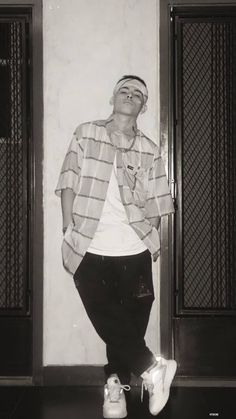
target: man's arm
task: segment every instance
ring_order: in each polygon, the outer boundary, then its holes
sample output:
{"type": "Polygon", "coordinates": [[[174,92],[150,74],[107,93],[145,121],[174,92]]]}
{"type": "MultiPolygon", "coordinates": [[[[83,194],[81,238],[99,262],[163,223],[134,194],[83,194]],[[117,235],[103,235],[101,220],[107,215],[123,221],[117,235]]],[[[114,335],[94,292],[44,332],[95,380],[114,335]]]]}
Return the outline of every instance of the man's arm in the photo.
{"type": "Polygon", "coordinates": [[[66,188],[61,191],[61,205],[62,209],[63,227],[63,232],[64,234],[69,224],[73,221],[72,215],[73,201],[74,203],[75,194],[72,189],[66,188]]]}
{"type": "Polygon", "coordinates": [[[66,155],[64,159],[60,174],[55,192],[61,199],[62,216],[63,220],[62,221],[63,232],[64,234],[68,226],[73,220],[72,210],[75,197],[78,191],[80,176],[82,162],[83,156],[83,150],[80,141],[82,137],[81,125],[75,131],[71,141],[70,142],[66,155]]]}

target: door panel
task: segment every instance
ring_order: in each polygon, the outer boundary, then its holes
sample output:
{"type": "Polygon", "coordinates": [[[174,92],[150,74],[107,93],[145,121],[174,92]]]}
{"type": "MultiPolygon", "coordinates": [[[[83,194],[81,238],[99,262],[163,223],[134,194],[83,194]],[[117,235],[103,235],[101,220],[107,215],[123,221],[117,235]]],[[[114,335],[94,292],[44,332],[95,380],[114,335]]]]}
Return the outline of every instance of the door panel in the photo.
{"type": "Polygon", "coordinates": [[[175,168],[177,188],[175,226],[175,266],[174,293],[176,297],[173,317],[175,355],[179,365],[179,375],[195,376],[236,376],[236,363],[232,364],[236,348],[236,281],[236,165],[236,125],[235,121],[236,109],[236,8],[177,8],[173,10],[173,74],[175,97],[174,115],[175,123],[174,143],[175,151],[175,168]]]}
{"type": "Polygon", "coordinates": [[[196,318],[174,318],[175,342],[175,357],[178,363],[178,375],[190,377],[192,376],[203,377],[236,377],[236,364],[235,360],[236,346],[236,335],[235,337],[236,322],[236,318],[205,318],[203,322],[196,318]]]}
{"type": "Polygon", "coordinates": [[[0,353],[1,358],[0,365],[0,376],[8,377],[13,376],[32,376],[32,322],[30,317],[19,318],[15,316],[13,317],[1,317],[0,320],[1,342],[0,353]]]}

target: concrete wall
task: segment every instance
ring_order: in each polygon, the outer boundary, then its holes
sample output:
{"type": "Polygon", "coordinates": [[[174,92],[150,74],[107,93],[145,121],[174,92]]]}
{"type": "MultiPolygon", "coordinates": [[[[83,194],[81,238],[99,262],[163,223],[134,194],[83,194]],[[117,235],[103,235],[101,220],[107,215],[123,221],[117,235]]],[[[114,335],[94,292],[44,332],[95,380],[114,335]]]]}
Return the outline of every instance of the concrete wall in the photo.
{"type": "MultiPolygon", "coordinates": [[[[159,120],[158,99],[159,95],[158,82],[158,0],[44,0],[44,154],[44,191],[45,237],[44,296],[44,365],[102,364],[105,360],[105,348],[103,343],[95,333],[87,318],[86,314],[73,283],[73,279],[64,271],[61,261],[61,215],[60,202],[54,192],[63,158],[75,127],[80,123],[89,120],[108,117],[112,109],[109,102],[114,84],[124,74],[137,74],[146,80],[150,94],[147,113],[140,117],[139,127],[158,142],[159,120]]],[[[147,341],[153,351],[158,352],[158,337],[159,331],[158,306],[155,302],[147,334],[147,341]]],[[[157,262],[153,267],[157,301],[159,293],[159,265],[157,262]]]]}

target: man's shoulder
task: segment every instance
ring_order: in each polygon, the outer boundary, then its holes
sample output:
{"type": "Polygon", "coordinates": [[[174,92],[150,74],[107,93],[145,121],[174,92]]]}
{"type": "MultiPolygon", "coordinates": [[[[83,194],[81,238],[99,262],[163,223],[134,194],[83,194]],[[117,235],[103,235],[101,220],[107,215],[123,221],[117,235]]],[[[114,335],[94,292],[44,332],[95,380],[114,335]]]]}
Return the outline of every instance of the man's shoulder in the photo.
{"type": "Polygon", "coordinates": [[[144,150],[146,151],[155,154],[153,155],[159,154],[159,148],[155,141],[153,140],[145,134],[140,130],[139,131],[142,142],[142,148],[146,149],[144,150]]]}
{"type": "Polygon", "coordinates": [[[93,121],[89,121],[81,123],[77,126],[75,130],[75,134],[79,135],[83,134],[90,129],[91,129],[94,127],[106,127],[106,120],[95,120],[93,121]]]}

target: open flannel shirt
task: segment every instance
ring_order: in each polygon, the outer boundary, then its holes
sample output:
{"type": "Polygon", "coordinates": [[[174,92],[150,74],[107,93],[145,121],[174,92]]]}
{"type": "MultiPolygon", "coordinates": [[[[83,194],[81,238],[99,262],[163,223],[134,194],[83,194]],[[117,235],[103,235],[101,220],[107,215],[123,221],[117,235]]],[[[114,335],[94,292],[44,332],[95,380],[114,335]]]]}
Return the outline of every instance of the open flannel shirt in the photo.
{"type": "Polygon", "coordinates": [[[68,188],[74,191],[75,197],[73,204],[72,216],[73,220],[69,225],[64,236],[62,247],[63,264],[66,270],[73,275],[77,269],[93,238],[101,216],[112,171],[115,155],[117,163],[117,177],[121,200],[125,208],[129,224],[148,248],[152,255],[159,256],[160,246],[158,227],[159,217],[174,212],[173,202],[170,192],[163,162],[157,145],[144,135],[141,131],[137,129],[131,148],[123,149],[114,146],[107,132],[106,126],[112,119],[90,122],[79,125],[75,131],[64,160],[55,193],[60,197],[62,190],[68,188]]]}

